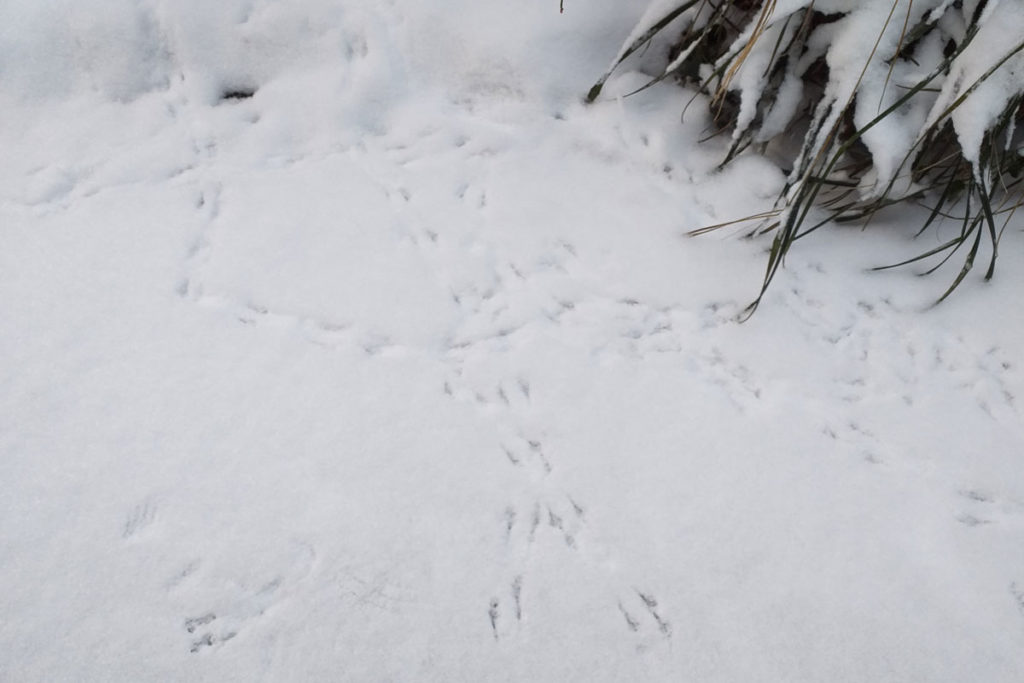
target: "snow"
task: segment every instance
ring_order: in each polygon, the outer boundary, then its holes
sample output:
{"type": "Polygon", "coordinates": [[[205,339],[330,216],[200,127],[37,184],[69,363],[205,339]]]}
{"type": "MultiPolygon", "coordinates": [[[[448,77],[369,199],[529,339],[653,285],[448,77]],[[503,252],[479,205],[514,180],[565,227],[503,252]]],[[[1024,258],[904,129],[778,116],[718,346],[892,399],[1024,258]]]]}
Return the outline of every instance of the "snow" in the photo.
{"type": "MultiPolygon", "coordinates": [[[[813,117],[806,133],[805,148],[791,172],[791,184],[800,185],[808,171],[807,162],[831,153],[832,140],[842,117],[850,109],[859,138],[871,154],[872,168],[860,177],[862,199],[909,195],[920,190],[905,173],[921,142],[948,119],[952,124],[965,159],[972,164],[981,186],[989,185],[981,150],[985,140],[1018,101],[1024,12],[1020,0],[987,3],[979,13],[977,3],[951,3],[946,0],[918,2],[895,0],[809,2],[802,0],[767,3],[747,17],[729,49],[713,64],[700,64],[704,89],[734,91],[740,99],[732,136],[738,144],[761,113],[754,139],[767,143],[791,127],[800,128],[804,94],[799,78],[823,55],[828,67],[828,80],[815,105],[813,117]],[[904,44],[925,23],[939,26],[914,44],[904,44]],[[797,32],[807,29],[808,33],[787,56],[779,54],[797,32]],[[947,65],[942,54],[950,45],[959,47],[947,65]],[[832,16],[819,24],[809,20],[812,10],[817,17],[832,16]],[[770,76],[775,64],[781,71],[776,83],[770,76]],[[920,71],[922,63],[934,69],[931,73],[920,71]]],[[[635,28],[633,40],[679,2],[652,2],[648,12],[635,28]]],[[[685,50],[666,70],[678,68],[690,52],[685,50]]],[[[1013,144],[1012,126],[1005,142],[1008,150],[1013,144]]],[[[702,28],[701,19],[691,19],[691,28],[702,28]]]]}
{"type": "Polygon", "coordinates": [[[989,284],[972,275],[942,307],[929,307],[953,271],[918,279],[911,270],[865,273],[958,232],[954,221],[912,242],[919,217],[912,208],[880,217],[866,230],[835,227],[798,243],[753,319],[735,321],[760,286],[767,244],[726,230],[693,240],[687,231],[765,210],[786,180],[772,163],[750,154],[715,172],[728,140],[695,145],[709,123],[700,100],[678,121],[685,94],[666,82],[622,101],[650,77],[627,68],[610,79],[599,102],[584,107],[581,97],[645,12],[644,3],[537,3],[322,0],[194,2],[46,2],[0,6],[0,140],[7,153],[0,178],[0,586],[0,681],[114,680],[549,681],[1020,681],[1024,675],[1024,428],[1020,415],[1022,326],[1015,307],[1024,278],[1019,220],[1003,236],[999,273],[989,284]],[[249,88],[252,97],[221,100],[224,90],[249,88]]]}
{"type": "Polygon", "coordinates": [[[982,15],[983,22],[976,37],[953,66],[951,75],[946,80],[937,105],[947,108],[969,89],[974,89],[972,95],[949,114],[966,159],[972,162],[978,173],[982,153],[983,133],[992,127],[1017,93],[1015,85],[1024,69],[1024,58],[1020,53],[1024,24],[1020,3],[1007,2],[988,5],[982,15]],[[1007,59],[992,74],[987,73],[1002,59],[1007,59]]]}

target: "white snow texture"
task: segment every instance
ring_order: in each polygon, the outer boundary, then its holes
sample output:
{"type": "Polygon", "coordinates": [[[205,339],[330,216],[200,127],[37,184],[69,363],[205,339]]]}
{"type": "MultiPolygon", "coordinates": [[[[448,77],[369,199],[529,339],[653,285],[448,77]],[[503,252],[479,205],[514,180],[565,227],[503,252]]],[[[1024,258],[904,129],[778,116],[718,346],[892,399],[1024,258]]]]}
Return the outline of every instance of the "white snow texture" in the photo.
{"type": "Polygon", "coordinates": [[[996,280],[969,277],[951,301],[929,308],[943,281],[906,271],[864,272],[958,234],[955,220],[912,242],[920,218],[912,209],[877,219],[868,230],[823,230],[796,246],[754,318],[736,322],[761,283],[767,242],[719,234],[690,240],[687,231],[765,210],[786,180],[769,161],[748,155],[715,173],[727,140],[698,145],[708,123],[702,99],[678,116],[689,95],[668,82],[621,101],[650,77],[623,67],[592,106],[580,100],[645,12],[645,2],[548,0],[8,0],[0,5],[0,232],[0,681],[74,681],[982,681],[1024,681],[1024,425],[1021,421],[1024,263],[1019,221],[1006,230],[996,280]]]}

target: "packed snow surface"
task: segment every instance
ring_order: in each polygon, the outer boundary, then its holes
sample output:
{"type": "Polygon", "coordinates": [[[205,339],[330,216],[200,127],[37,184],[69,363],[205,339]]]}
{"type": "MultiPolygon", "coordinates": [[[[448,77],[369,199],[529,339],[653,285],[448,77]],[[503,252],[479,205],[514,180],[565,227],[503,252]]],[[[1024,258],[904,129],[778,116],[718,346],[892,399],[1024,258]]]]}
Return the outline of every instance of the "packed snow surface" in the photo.
{"type": "Polygon", "coordinates": [[[765,210],[785,181],[780,170],[753,155],[715,172],[725,141],[697,145],[708,124],[698,101],[678,120],[688,95],[669,83],[620,100],[650,78],[624,67],[593,106],[580,99],[643,15],[646,3],[545,1],[13,0],[0,5],[0,232],[0,681],[1024,681],[1024,406],[1021,225],[1007,228],[995,281],[971,275],[951,301],[930,307],[954,271],[918,279],[910,269],[868,274],[865,269],[917,254],[959,231],[954,221],[913,241],[919,218],[912,210],[879,218],[867,230],[834,228],[799,242],[753,319],[736,321],[761,284],[767,243],[726,230],[694,240],[687,231],[765,210]]]}

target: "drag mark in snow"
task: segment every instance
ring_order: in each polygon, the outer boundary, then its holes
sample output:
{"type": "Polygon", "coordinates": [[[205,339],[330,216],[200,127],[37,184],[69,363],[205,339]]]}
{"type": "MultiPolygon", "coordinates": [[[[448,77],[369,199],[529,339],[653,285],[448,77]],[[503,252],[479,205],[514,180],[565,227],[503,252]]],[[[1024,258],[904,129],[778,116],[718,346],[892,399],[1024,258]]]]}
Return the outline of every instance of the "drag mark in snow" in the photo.
{"type": "Polygon", "coordinates": [[[172,576],[169,580],[165,582],[165,587],[170,591],[176,589],[197,572],[202,565],[201,560],[193,560],[185,565],[172,576]]]}
{"type": "Polygon", "coordinates": [[[494,639],[499,641],[498,626],[498,620],[500,615],[499,608],[499,600],[496,598],[492,598],[489,605],[488,614],[489,619],[494,639]]]}
{"type": "Polygon", "coordinates": [[[576,536],[583,527],[583,519],[579,508],[573,503],[566,513],[566,517],[556,513],[552,508],[548,507],[547,510],[549,526],[556,530],[561,535],[564,542],[567,547],[574,550],[577,548],[576,536]]]}
{"type": "Polygon", "coordinates": [[[745,411],[750,403],[756,402],[762,398],[762,390],[749,369],[744,364],[731,362],[726,358],[718,348],[712,347],[709,352],[699,356],[704,374],[712,385],[719,386],[740,411],[745,411]]]}
{"type": "Polygon", "coordinates": [[[199,629],[204,631],[193,640],[190,649],[190,653],[197,653],[207,647],[211,647],[217,643],[225,642],[234,638],[237,634],[234,632],[228,632],[224,634],[215,636],[211,631],[205,631],[204,627],[210,624],[216,619],[216,615],[212,613],[207,613],[201,616],[186,619],[183,626],[188,634],[196,634],[199,629]]]}
{"type": "Polygon", "coordinates": [[[510,505],[506,508],[504,516],[504,539],[514,557],[524,561],[529,557],[531,547],[537,540],[540,533],[550,534],[569,550],[575,551],[579,549],[579,539],[585,528],[586,524],[582,508],[570,497],[562,495],[541,495],[533,499],[522,508],[518,509],[510,505]],[[519,524],[519,520],[528,520],[526,525],[519,524]]]}
{"type": "Polygon", "coordinates": [[[523,576],[520,574],[514,578],[511,588],[515,611],[516,620],[521,621],[523,617],[522,604],[522,586],[523,576]]]}
{"type": "Polygon", "coordinates": [[[546,454],[542,443],[538,440],[518,436],[512,439],[508,439],[499,445],[501,450],[511,464],[517,467],[532,466],[539,476],[544,477],[551,473],[553,469],[551,462],[546,454]]]}
{"type": "Polygon", "coordinates": [[[657,625],[660,632],[666,637],[671,637],[672,632],[670,624],[661,617],[657,610],[658,606],[658,602],[654,596],[637,590],[637,594],[641,599],[653,619],[657,625]]]}
{"type": "Polygon", "coordinates": [[[1009,523],[1016,527],[1020,525],[1024,511],[1021,504],[1015,500],[998,497],[987,491],[976,488],[966,488],[959,491],[960,503],[962,510],[956,517],[957,521],[969,527],[978,527],[991,524],[1009,523]]]}
{"type": "Polygon", "coordinates": [[[504,517],[505,521],[506,542],[510,539],[512,530],[516,523],[517,517],[518,516],[516,510],[510,506],[505,509],[504,517]]]}
{"type": "Polygon", "coordinates": [[[957,521],[969,527],[976,527],[992,523],[991,515],[994,511],[992,507],[993,500],[989,495],[978,490],[972,489],[959,491],[960,495],[966,502],[971,510],[962,512],[956,516],[957,521]]]}
{"type": "Polygon", "coordinates": [[[156,520],[158,507],[152,499],[147,499],[133,507],[127,516],[123,527],[122,536],[125,540],[134,537],[152,524],[156,520]]]}
{"type": "Polygon", "coordinates": [[[533,544],[536,539],[537,532],[541,522],[540,511],[540,504],[535,502],[530,519],[531,521],[527,537],[527,547],[533,544]]]}
{"type": "Polygon", "coordinates": [[[857,422],[852,420],[842,424],[828,424],[822,429],[822,433],[831,440],[845,444],[852,448],[867,462],[873,464],[882,464],[883,445],[871,431],[863,427],[857,422]]]}
{"type": "Polygon", "coordinates": [[[312,571],[317,554],[311,545],[296,542],[288,553],[280,558],[279,570],[255,582],[252,576],[239,576],[231,574],[218,576],[202,570],[200,561],[191,562],[170,585],[170,595],[200,608],[187,610],[182,624],[188,639],[189,652],[194,653],[218,649],[267,615],[274,607],[288,600],[291,594],[302,584],[312,571]],[[191,594],[201,595],[201,601],[189,599],[191,594]],[[184,584],[185,578],[190,578],[188,585],[184,584]]]}
{"type": "Polygon", "coordinates": [[[283,584],[283,577],[276,577],[251,593],[241,595],[223,603],[221,609],[204,611],[199,616],[187,618],[184,623],[185,631],[193,637],[190,644],[190,652],[197,653],[204,649],[217,647],[235,638],[250,622],[263,616],[281,597],[279,592],[283,584]]]}
{"type": "Polygon", "coordinates": [[[578,539],[583,531],[586,522],[581,508],[569,499],[560,500],[556,497],[546,502],[541,499],[536,499],[527,505],[524,512],[510,506],[506,508],[504,516],[505,528],[504,539],[515,557],[528,559],[530,547],[535,544],[541,531],[552,532],[568,550],[577,550],[579,546],[578,539]],[[519,524],[520,519],[528,520],[526,524],[519,524]]]}
{"type": "Polygon", "coordinates": [[[520,466],[522,461],[520,459],[508,446],[502,445],[502,449],[510,462],[512,464],[516,466],[520,466]]]}
{"type": "Polygon", "coordinates": [[[645,642],[638,645],[638,649],[643,650],[653,642],[649,639],[657,636],[654,640],[671,640],[673,632],[671,625],[662,615],[659,609],[659,601],[651,594],[634,588],[631,592],[619,600],[617,606],[624,619],[627,629],[632,633],[644,638],[645,642]]]}
{"type": "Polygon", "coordinates": [[[524,577],[521,573],[513,577],[508,587],[507,592],[504,597],[492,597],[489,603],[487,612],[494,640],[499,641],[510,634],[511,629],[517,628],[524,621],[523,590],[524,577]],[[510,602],[512,618],[505,620],[502,608],[503,603],[507,606],[510,602]]]}
{"type": "Polygon", "coordinates": [[[216,615],[212,613],[208,613],[202,616],[191,618],[185,620],[185,628],[188,633],[195,633],[196,629],[206,625],[216,619],[216,615]]]}
{"type": "Polygon", "coordinates": [[[635,633],[639,630],[640,624],[636,619],[624,606],[620,600],[618,607],[626,622],[627,626],[630,631],[635,633]]]}
{"type": "Polygon", "coordinates": [[[199,231],[185,255],[185,277],[175,290],[180,297],[198,301],[203,295],[203,288],[198,275],[211,256],[212,248],[210,235],[215,221],[219,214],[222,185],[218,182],[206,182],[202,188],[198,190],[198,196],[195,202],[196,211],[198,212],[200,224],[199,231]]]}
{"type": "Polygon", "coordinates": [[[1018,608],[1022,615],[1024,615],[1024,588],[1019,587],[1017,583],[1013,582],[1010,586],[1010,593],[1014,598],[1018,608]]]}
{"type": "Polygon", "coordinates": [[[807,264],[786,271],[794,286],[782,297],[791,312],[809,332],[809,340],[824,355],[828,355],[837,371],[832,386],[839,389],[830,396],[851,405],[870,404],[881,396],[896,396],[908,407],[913,407],[936,396],[956,396],[966,404],[972,404],[992,420],[1017,420],[1016,395],[1019,384],[1011,358],[1000,346],[979,347],[963,333],[936,331],[918,326],[919,309],[895,306],[887,297],[852,302],[847,306],[826,306],[805,292],[827,287],[828,274],[818,264],[807,264]],[[811,330],[816,330],[821,338],[815,339],[811,330]]]}

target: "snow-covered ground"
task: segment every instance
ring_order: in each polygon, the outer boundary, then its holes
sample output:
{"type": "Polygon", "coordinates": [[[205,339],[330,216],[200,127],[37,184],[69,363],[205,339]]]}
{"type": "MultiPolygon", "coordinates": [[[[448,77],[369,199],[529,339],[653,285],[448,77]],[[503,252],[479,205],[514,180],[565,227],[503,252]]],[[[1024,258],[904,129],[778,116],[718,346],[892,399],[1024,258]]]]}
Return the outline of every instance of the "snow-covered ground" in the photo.
{"type": "Polygon", "coordinates": [[[624,41],[646,2],[536,0],[387,0],[17,0],[0,5],[0,235],[0,678],[4,681],[1024,681],[1024,407],[1021,224],[1006,231],[995,281],[972,274],[949,302],[931,309],[957,266],[925,279],[908,269],[869,274],[865,269],[921,252],[959,227],[949,224],[914,241],[917,215],[890,215],[867,228],[831,228],[799,243],[753,319],[735,322],[761,284],[767,240],[741,240],[729,229],[695,240],[686,231],[767,209],[784,179],[769,162],[750,156],[715,174],[722,144],[695,145],[708,123],[700,100],[678,117],[689,95],[669,84],[620,100],[646,78],[625,68],[591,107],[580,99],[624,41]]]}

